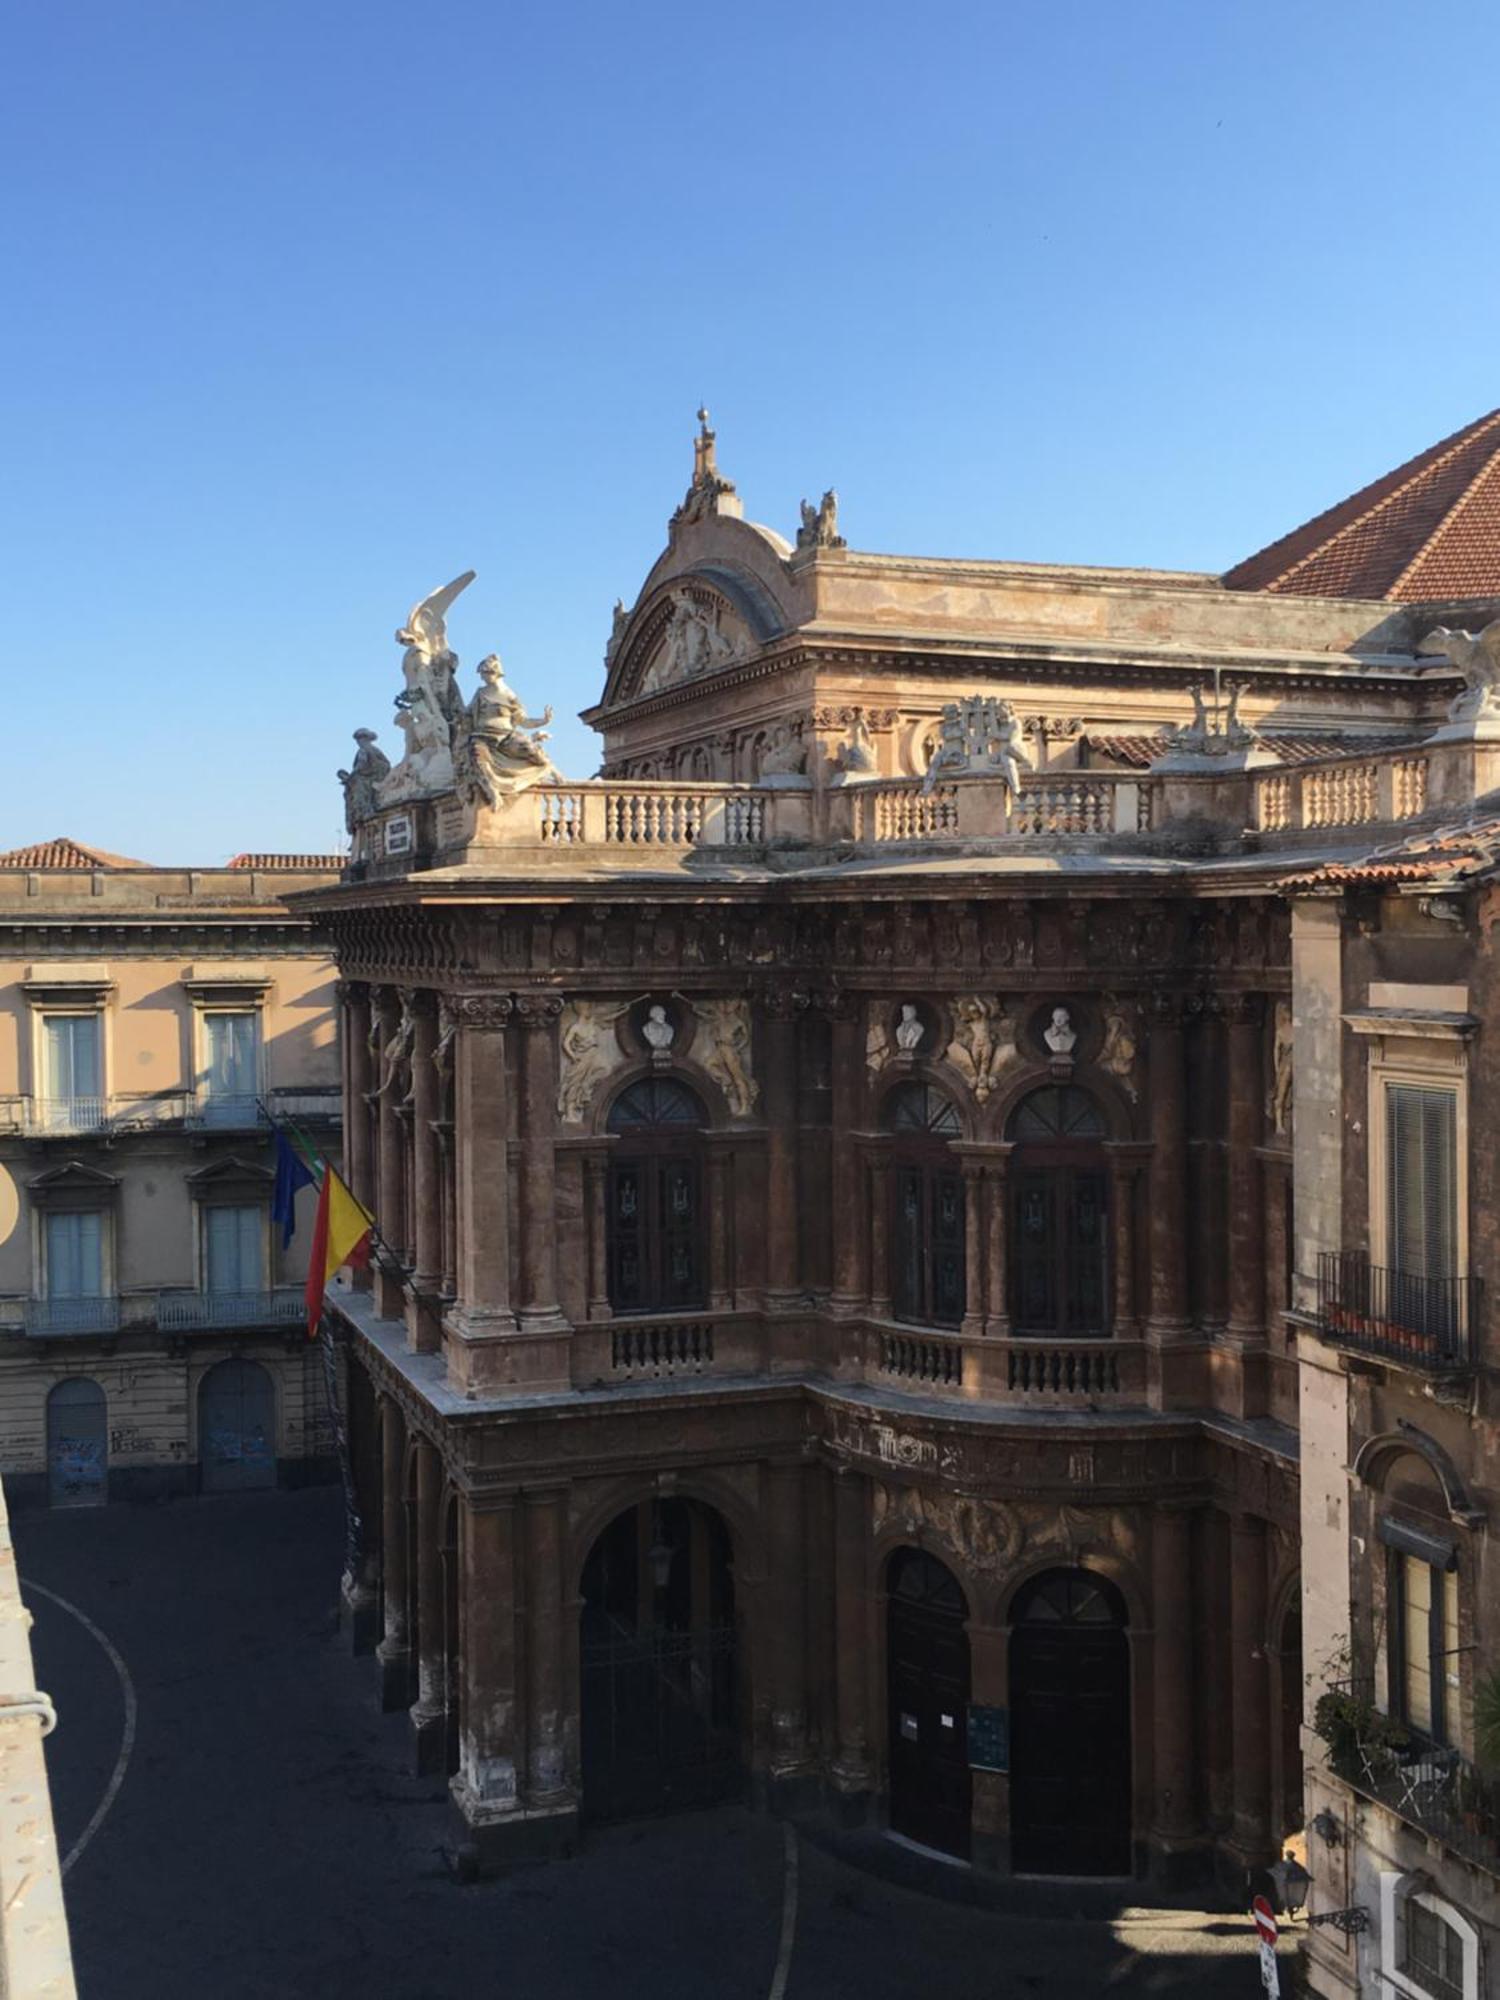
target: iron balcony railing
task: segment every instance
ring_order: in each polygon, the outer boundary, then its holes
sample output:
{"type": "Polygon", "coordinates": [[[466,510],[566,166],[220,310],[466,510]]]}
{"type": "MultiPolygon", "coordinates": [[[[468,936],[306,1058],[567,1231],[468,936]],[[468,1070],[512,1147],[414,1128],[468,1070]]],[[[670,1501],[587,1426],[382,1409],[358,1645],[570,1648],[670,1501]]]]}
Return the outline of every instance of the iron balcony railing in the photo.
{"type": "Polygon", "coordinates": [[[32,1133],[71,1135],[101,1130],[109,1124],[109,1104],[105,1096],[89,1094],[60,1097],[34,1097],[26,1101],[24,1120],[25,1129],[32,1133]]]}
{"type": "Polygon", "coordinates": [[[140,1096],[0,1097],[0,1130],[20,1131],[31,1136],[76,1136],[97,1133],[110,1136],[180,1126],[196,1130],[251,1131],[267,1129],[272,1118],[312,1123],[338,1122],[341,1116],[341,1094],[336,1087],[279,1088],[260,1096],[203,1091],[162,1093],[140,1096]]]}
{"type": "Polygon", "coordinates": [[[1318,1272],[1318,1317],[1321,1336],[1333,1345],[1376,1356],[1425,1373],[1448,1374],[1471,1370],[1475,1366],[1482,1281],[1472,1277],[1429,1277],[1372,1265],[1362,1252],[1320,1252],[1318,1272]]]}
{"type": "Polygon", "coordinates": [[[1500,1873],[1500,1783],[1473,1765],[1454,1747],[1437,1743],[1378,1710],[1372,1678],[1330,1684],[1315,1706],[1314,1729],[1327,1745],[1329,1769],[1358,1792],[1393,1812],[1409,1825],[1492,1874],[1500,1873]]]}
{"type": "Polygon", "coordinates": [[[120,1299],[114,1296],[30,1299],[23,1306],[23,1325],[27,1335],[86,1335],[117,1332],[120,1325],[120,1299]]]}
{"type": "Polygon", "coordinates": [[[157,1322],[163,1331],[243,1328],[271,1324],[295,1323],[306,1314],[304,1293],[300,1287],[248,1292],[161,1293],[158,1301],[157,1322]]]}

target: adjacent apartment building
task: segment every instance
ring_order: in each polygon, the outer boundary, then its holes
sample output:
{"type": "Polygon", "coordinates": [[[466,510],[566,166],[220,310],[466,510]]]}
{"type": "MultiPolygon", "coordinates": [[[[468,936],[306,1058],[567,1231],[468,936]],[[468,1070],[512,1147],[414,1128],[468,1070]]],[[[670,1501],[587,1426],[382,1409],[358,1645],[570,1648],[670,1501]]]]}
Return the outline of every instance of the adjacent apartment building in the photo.
{"type": "MultiPolygon", "coordinates": [[[[1492,1167],[1479,1143],[1489,939],[1482,896],[1346,890],[1338,870],[1471,815],[1497,781],[1484,665],[1436,627],[1476,632],[1500,609],[1500,537],[1482,530],[1500,417],[1486,419],[1227,576],[888,557],[848,549],[829,493],[791,541],[747,521],[705,424],[664,551],[612,632],[599,704],[604,776],[561,779],[492,657],[462,694],[442,618],[467,578],[417,608],[403,634],[405,755],[393,772],[364,735],[347,790],[355,844],[345,879],[305,895],[343,974],[349,1172],[399,1261],[335,1298],[348,1335],[351,1445],[369,1539],[352,1591],[391,1705],[409,1706],[418,1760],[447,1773],[474,1865],[565,1846],[581,1825],[748,1789],[794,1811],[818,1803],[1001,1873],[1178,1877],[1213,1867],[1241,1888],[1299,1822],[1323,1679],[1372,1680],[1367,1711],[1398,1717],[1401,1771],[1468,1768],[1485,1643],[1486,1324],[1469,1276],[1491,1252],[1492,1167]],[[1458,1365],[1406,1366],[1410,1314],[1458,1365]]],[[[1453,2000],[1445,1924],[1464,1949],[1488,1919],[1473,1863],[1415,1808],[1360,1774],[1319,1781],[1335,1834],[1310,1843],[1317,1913],[1364,1904],[1395,1991],[1453,2000]]]]}
{"type": "Polygon", "coordinates": [[[0,854],[0,1462],[13,1503],[91,1504],[109,1497],[264,1485],[324,1471],[331,1449],[321,1377],[305,1340],[300,1303],[311,1212],[286,1249],[271,1224],[272,1148],[267,1113],[294,1120],[319,1147],[335,1149],[340,1125],[338,1014],[333,967],[285,896],[333,880],[337,856],[246,854],[213,869],[157,868],[62,839],[0,854]]]}

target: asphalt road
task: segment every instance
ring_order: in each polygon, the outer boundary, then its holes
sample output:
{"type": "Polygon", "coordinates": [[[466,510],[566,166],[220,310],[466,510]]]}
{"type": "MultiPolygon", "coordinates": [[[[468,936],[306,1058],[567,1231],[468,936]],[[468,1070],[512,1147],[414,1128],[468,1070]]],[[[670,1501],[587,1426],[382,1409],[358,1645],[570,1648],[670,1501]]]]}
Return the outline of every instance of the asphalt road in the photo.
{"type": "Polygon", "coordinates": [[[14,1529],[34,1625],[39,1684],[53,1694],[61,1720],[47,1747],[79,1982],[85,2000],[451,2000],[490,1995],[563,2000],[1001,2000],[1005,1996],[1255,1999],[1261,1989],[1247,1923],[1236,1915],[1128,1910],[1085,1922],[1059,1901],[1043,1916],[1017,1886],[1012,1910],[973,1907],[967,1874],[893,1864],[916,1889],[739,1807],[595,1833],[575,1859],[467,1888],[452,1881],[442,1853],[449,1828],[441,1785],[406,1775],[404,1719],[377,1713],[372,1663],[350,1660],[333,1619],[341,1543],[340,1496],[322,1489],[20,1517],[14,1529]]]}

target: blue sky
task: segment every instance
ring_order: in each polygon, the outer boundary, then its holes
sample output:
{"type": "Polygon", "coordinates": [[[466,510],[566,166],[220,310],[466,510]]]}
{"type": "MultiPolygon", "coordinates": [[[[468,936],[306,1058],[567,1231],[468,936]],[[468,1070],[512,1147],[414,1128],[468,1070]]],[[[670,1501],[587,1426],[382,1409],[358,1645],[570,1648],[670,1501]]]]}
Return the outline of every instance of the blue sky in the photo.
{"type": "Polygon", "coordinates": [[[836,484],[850,542],[874,550],[1219,569],[1500,400],[1492,106],[1500,14],[1473,4],[1194,4],[621,6],[298,0],[16,0],[1,23],[0,230],[6,296],[0,320],[0,564],[12,610],[3,643],[9,752],[0,799],[0,848],[62,832],[149,860],[214,862],[241,848],[326,849],[343,831],[335,773],[362,722],[395,754],[396,625],[415,598],[468,566],[480,573],[452,620],[465,675],[492,648],[525,698],[560,711],[553,748],[575,775],[595,769],[594,738],[571,715],[597,694],[613,598],[634,598],[690,473],[694,407],[705,397],[750,516],[790,533],[800,497],[836,484]]]}

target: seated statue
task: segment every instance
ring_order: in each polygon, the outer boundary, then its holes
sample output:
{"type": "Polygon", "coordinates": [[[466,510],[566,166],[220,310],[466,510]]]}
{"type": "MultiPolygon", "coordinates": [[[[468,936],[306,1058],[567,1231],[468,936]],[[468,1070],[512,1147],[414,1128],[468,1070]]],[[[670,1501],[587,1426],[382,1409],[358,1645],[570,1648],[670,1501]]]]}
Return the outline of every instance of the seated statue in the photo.
{"type": "Polygon", "coordinates": [[[556,773],[544,747],[547,737],[545,726],[552,720],[553,710],[550,703],[539,717],[527,717],[520,699],[506,683],[498,656],[491,654],[477,665],[480,685],[467,707],[464,727],[459,742],[459,779],[464,788],[494,806],[501,796],[556,773]]]}

